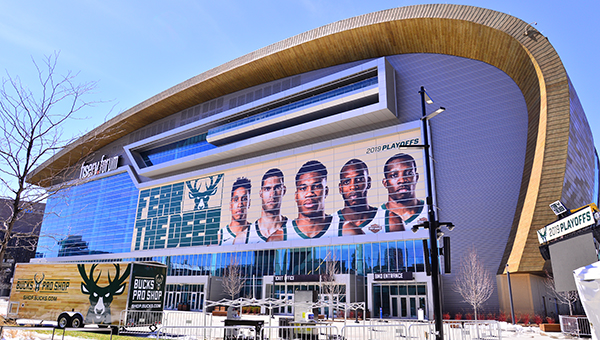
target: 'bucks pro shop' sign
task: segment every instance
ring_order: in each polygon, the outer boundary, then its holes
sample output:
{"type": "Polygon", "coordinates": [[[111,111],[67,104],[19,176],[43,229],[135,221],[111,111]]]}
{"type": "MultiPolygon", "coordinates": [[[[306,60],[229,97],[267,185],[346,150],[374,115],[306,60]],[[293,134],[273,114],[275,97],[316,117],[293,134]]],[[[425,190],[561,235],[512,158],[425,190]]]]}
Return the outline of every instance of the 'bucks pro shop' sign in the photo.
{"type": "Polygon", "coordinates": [[[589,226],[595,224],[595,221],[591,207],[587,207],[562,219],[548,225],[537,231],[539,242],[542,244],[565,235],[572,232],[589,226]]]}

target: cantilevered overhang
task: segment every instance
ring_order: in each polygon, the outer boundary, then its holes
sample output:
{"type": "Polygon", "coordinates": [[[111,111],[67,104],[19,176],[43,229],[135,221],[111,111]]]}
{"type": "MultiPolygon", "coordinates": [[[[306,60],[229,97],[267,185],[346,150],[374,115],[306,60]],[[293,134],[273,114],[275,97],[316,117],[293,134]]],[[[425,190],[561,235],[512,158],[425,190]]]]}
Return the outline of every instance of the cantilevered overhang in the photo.
{"type": "Polygon", "coordinates": [[[502,266],[507,262],[520,271],[540,271],[544,262],[537,251],[535,231],[531,225],[544,225],[553,218],[547,204],[560,198],[566,163],[570,113],[569,92],[567,74],[556,52],[546,38],[525,22],[504,13],[468,6],[438,4],[409,6],[372,13],[336,22],[276,43],[231,61],[192,78],[161,93],[124,112],[98,127],[58,153],[35,170],[27,181],[47,186],[53,172],[76,164],[82,156],[89,154],[88,150],[96,150],[150,123],[195,105],[253,86],[285,77],[344,63],[390,55],[410,53],[434,53],[452,55],[482,61],[498,68],[512,78],[521,90],[527,105],[529,120],[528,141],[521,193],[509,242],[502,266]]]}

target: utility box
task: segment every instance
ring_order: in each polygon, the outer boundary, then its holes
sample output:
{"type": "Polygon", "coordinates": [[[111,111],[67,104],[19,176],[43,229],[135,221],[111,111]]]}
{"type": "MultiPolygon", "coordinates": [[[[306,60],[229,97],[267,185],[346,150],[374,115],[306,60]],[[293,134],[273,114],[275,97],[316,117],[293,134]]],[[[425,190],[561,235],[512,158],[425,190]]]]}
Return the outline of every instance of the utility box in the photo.
{"type": "Polygon", "coordinates": [[[312,307],[315,302],[317,302],[318,295],[317,291],[308,290],[310,291],[294,291],[294,322],[310,322],[314,321],[314,315],[318,313],[317,309],[312,307]],[[310,317],[312,314],[312,318],[310,317]]]}

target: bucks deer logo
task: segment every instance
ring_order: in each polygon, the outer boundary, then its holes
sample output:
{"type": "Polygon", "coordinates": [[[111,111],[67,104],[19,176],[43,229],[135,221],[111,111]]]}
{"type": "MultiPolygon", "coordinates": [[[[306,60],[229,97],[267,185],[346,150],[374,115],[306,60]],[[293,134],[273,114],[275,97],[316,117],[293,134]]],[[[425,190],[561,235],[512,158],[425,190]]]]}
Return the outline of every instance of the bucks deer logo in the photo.
{"type": "Polygon", "coordinates": [[[35,286],[34,290],[35,292],[39,292],[41,283],[42,283],[45,277],[45,275],[43,272],[41,279],[38,280],[37,275],[37,273],[35,273],[34,278],[35,286]]]}
{"type": "Polygon", "coordinates": [[[164,281],[164,276],[161,274],[157,274],[155,277],[156,288],[157,290],[161,290],[161,287],[164,281]]]}
{"type": "Polygon", "coordinates": [[[112,322],[111,317],[111,311],[110,307],[114,296],[123,294],[126,286],[125,282],[130,274],[130,263],[121,277],[120,274],[120,266],[114,263],[115,271],[114,277],[107,271],[109,285],[102,287],[97,284],[103,274],[101,270],[95,278],[94,272],[98,264],[92,264],[88,275],[86,272],[85,265],[79,263],[78,269],[82,279],[81,290],[83,294],[89,295],[90,306],[86,316],[85,323],[96,324],[108,324],[112,322]]]}
{"type": "Polygon", "coordinates": [[[208,207],[208,202],[211,196],[212,196],[216,193],[218,189],[218,185],[223,177],[223,173],[218,175],[199,179],[192,181],[187,181],[186,185],[189,190],[189,198],[194,200],[194,210],[207,209],[208,207]]]}
{"type": "Polygon", "coordinates": [[[547,228],[545,227],[537,231],[539,237],[545,242],[546,242],[547,228]]]}

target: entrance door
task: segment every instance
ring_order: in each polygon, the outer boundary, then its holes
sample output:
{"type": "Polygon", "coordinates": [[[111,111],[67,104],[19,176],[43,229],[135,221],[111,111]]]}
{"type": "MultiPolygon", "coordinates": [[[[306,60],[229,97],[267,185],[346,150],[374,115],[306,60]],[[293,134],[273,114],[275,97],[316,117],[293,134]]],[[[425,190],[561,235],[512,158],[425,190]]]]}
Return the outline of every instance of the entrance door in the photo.
{"type": "Polygon", "coordinates": [[[197,293],[193,292],[190,297],[190,310],[193,311],[200,309],[198,307],[197,293]]]}
{"type": "MultiPolygon", "coordinates": [[[[399,285],[397,288],[392,285],[390,290],[391,294],[388,296],[382,296],[382,298],[388,299],[390,307],[390,317],[407,318],[418,318],[418,309],[422,309],[427,316],[427,298],[425,294],[425,285],[399,285]]],[[[374,306],[378,308],[381,306],[374,306]]]]}
{"type": "Polygon", "coordinates": [[[399,306],[398,297],[394,296],[392,296],[391,299],[391,305],[392,309],[391,314],[392,312],[392,317],[399,317],[399,306]]]}
{"type": "Polygon", "coordinates": [[[417,298],[409,296],[400,296],[397,306],[399,306],[400,313],[399,318],[417,318],[417,298]]]}
{"type": "Polygon", "coordinates": [[[165,304],[166,308],[164,309],[175,309],[176,307],[176,305],[174,303],[174,293],[172,292],[168,292],[167,294],[167,298],[165,304]]]}
{"type": "Polygon", "coordinates": [[[178,307],[181,302],[181,292],[176,292],[175,295],[175,299],[174,303],[175,309],[178,309],[178,307]]]}
{"type": "Polygon", "coordinates": [[[288,314],[292,314],[293,312],[293,307],[292,309],[293,301],[293,294],[286,294],[287,298],[287,299],[290,303],[291,304],[287,306],[287,312],[288,314]]]}

